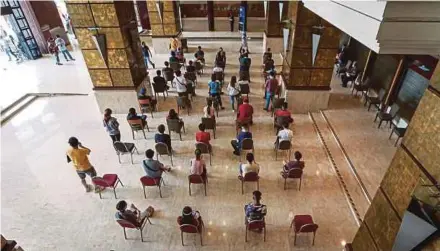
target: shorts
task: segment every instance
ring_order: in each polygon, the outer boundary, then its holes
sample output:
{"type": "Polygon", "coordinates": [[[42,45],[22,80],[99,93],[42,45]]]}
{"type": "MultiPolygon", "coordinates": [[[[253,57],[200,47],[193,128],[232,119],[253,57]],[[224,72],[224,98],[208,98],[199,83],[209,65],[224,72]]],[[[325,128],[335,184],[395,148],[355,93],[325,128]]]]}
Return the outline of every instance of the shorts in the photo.
{"type": "Polygon", "coordinates": [[[92,178],[97,176],[96,170],[95,170],[93,166],[87,170],[83,171],[77,171],[77,173],[80,178],[81,179],[85,179],[86,177],[86,175],[88,175],[92,178]]]}

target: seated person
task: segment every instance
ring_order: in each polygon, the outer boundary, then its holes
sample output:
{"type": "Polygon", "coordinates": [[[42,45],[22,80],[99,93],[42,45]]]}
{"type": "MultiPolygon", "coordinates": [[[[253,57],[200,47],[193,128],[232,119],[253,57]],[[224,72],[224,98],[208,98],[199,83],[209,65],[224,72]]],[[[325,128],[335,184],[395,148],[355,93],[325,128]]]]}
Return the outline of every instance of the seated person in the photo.
{"type": "Polygon", "coordinates": [[[195,158],[191,160],[191,163],[190,174],[194,174],[202,176],[203,179],[206,179],[206,176],[207,174],[205,161],[203,160],[201,151],[198,149],[196,149],[195,152],[195,158]]]}
{"type": "Polygon", "coordinates": [[[146,173],[146,176],[153,178],[158,178],[162,177],[162,174],[164,171],[169,172],[171,171],[171,167],[167,166],[165,166],[157,160],[153,160],[155,152],[151,149],[148,149],[145,153],[147,159],[143,161],[143,168],[146,173]]]}
{"type": "Polygon", "coordinates": [[[253,124],[253,109],[252,105],[250,105],[247,97],[243,97],[242,100],[243,100],[243,104],[241,104],[238,108],[237,118],[237,122],[241,124],[242,123],[247,123],[253,124]]]}
{"type": "Polygon", "coordinates": [[[180,70],[177,70],[175,73],[175,78],[173,79],[173,83],[176,87],[177,92],[178,94],[178,96],[188,96],[187,91],[187,85],[186,80],[182,75],[180,70]]]}
{"type": "Polygon", "coordinates": [[[215,108],[214,110],[212,99],[207,99],[207,105],[205,106],[203,110],[204,114],[203,117],[206,118],[211,118],[215,119],[215,108]]]}
{"type": "Polygon", "coordinates": [[[289,128],[289,123],[285,122],[282,126],[282,130],[279,131],[277,135],[277,138],[275,144],[276,145],[280,142],[285,141],[289,141],[291,142],[293,138],[293,133],[289,128]]]}
{"type": "Polygon", "coordinates": [[[240,154],[241,146],[242,142],[245,138],[249,138],[252,139],[252,133],[248,131],[248,127],[245,125],[243,125],[241,131],[234,140],[231,140],[231,144],[234,150],[233,154],[239,156],[240,154]]]}
{"type": "Polygon", "coordinates": [[[186,68],[186,72],[194,72],[195,74],[196,70],[196,69],[194,65],[193,66],[193,61],[191,60],[189,60],[188,65],[186,68]]]}
{"type": "Polygon", "coordinates": [[[183,121],[179,116],[175,110],[176,109],[170,109],[168,114],[167,119],[175,120],[179,120],[179,124],[181,125],[182,128],[184,126],[184,122],[183,121]]]}
{"type": "Polygon", "coordinates": [[[174,71],[173,69],[169,67],[169,62],[167,61],[164,62],[165,68],[162,69],[163,76],[164,74],[165,76],[165,72],[172,72],[174,75],[174,71]]]}
{"type": "Polygon", "coordinates": [[[157,128],[157,129],[159,133],[156,133],[155,136],[155,143],[163,143],[167,145],[170,152],[171,150],[172,152],[171,140],[170,135],[164,133],[165,131],[165,126],[162,124],[160,124],[157,128]]]}
{"type": "Polygon", "coordinates": [[[299,151],[295,151],[294,156],[295,160],[294,161],[284,162],[283,170],[282,173],[288,174],[289,171],[294,168],[299,168],[303,169],[304,167],[304,163],[305,162],[301,161],[302,157],[302,155],[299,151]]]}
{"type": "MultiPolygon", "coordinates": [[[[167,86],[167,82],[161,75],[161,70],[157,70],[156,73],[158,75],[153,78],[153,82],[157,85],[164,85],[166,86],[166,90],[170,89],[169,88],[168,84],[167,86]]],[[[169,69],[172,71],[172,70],[170,67],[169,69]]]]}
{"type": "Polygon", "coordinates": [[[145,126],[145,124],[147,116],[145,115],[143,115],[139,116],[136,112],[135,108],[130,108],[127,116],[127,120],[135,120],[140,119],[142,121],[142,125],[145,126]]]}
{"type": "Polygon", "coordinates": [[[274,114],[274,119],[276,122],[276,118],[279,117],[289,117],[288,122],[291,123],[293,122],[293,118],[291,117],[291,113],[287,110],[288,104],[287,102],[284,102],[281,107],[281,109],[276,110],[274,114]]]}
{"type": "Polygon", "coordinates": [[[263,64],[265,64],[266,60],[269,58],[273,59],[272,58],[272,53],[270,47],[269,49],[268,47],[266,52],[264,52],[263,57],[263,64]]]}
{"type": "Polygon", "coordinates": [[[343,87],[347,87],[347,83],[350,81],[354,81],[356,78],[359,72],[357,68],[357,63],[355,60],[352,65],[350,69],[341,76],[342,84],[343,87]]]}
{"type": "Polygon", "coordinates": [[[245,204],[245,208],[246,224],[251,221],[258,220],[264,220],[265,215],[267,214],[267,210],[266,205],[262,204],[261,203],[261,195],[262,195],[260,191],[257,190],[253,192],[253,202],[250,203],[246,205],[245,204]]]}
{"type": "Polygon", "coordinates": [[[177,219],[177,223],[180,225],[187,224],[196,226],[200,234],[202,231],[203,223],[202,218],[200,215],[199,211],[193,211],[191,207],[187,206],[185,206],[182,211],[182,216],[179,216],[177,219]]]}
{"type": "Polygon", "coordinates": [[[157,100],[152,98],[151,96],[147,95],[146,94],[146,90],[145,88],[141,88],[138,96],[138,100],[144,100],[146,99],[150,101],[150,103],[154,110],[156,109],[157,100]]]}
{"type": "Polygon", "coordinates": [[[240,177],[241,176],[245,176],[246,172],[247,173],[253,172],[258,174],[260,169],[259,165],[254,161],[254,157],[253,153],[247,153],[246,157],[247,163],[240,163],[239,168],[240,177]]]}
{"type": "Polygon", "coordinates": [[[146,217],[151,217],[154,211],[154,208],[150,206],[145,210],[142,212],[133,204],[130,205],[130,209],[127,209],[127,202],[123,200],[122,200],[117,203],[116,208],[118,210],[115,215],[115,216],[117,220],[122,219],[127,221],[131,223],[137,227],[141,227],[142,224],[146,217]]]}
{"type": "Polygon", "coordinates": [[[268,73],[275,70],[275,67],[274,60],[270,57],[265,61],[264,66],[264,72],[268,73]]]}
{"type": "Polygon", "coordinates": [[[206,129],[204,124],[200,123],[198,127],[199,128],[199,132],[196,133],[196,142],[201,142],[207,144],[210,152],[211,152],[212,149],[210,143],[210,134],[209,132],[205,132],[206,129]]]}
{"type": "Polygon", "coordinates": [[[194,55],[194,56],[197,60],[202,62],[204,65],[205,61],[204,56],[204,52],[201,47],[202,46],[198,46],[198,49],[194,55]]]}
{"type": "Polygon", "coordinates": [[[170,53],[171,56],[169,58],[169,62],[172,63],[176,62],[177,64],[179,61],[180,60],[176,57],[176,53],[175,51],[171,51],[171,55],[170,53]]]}

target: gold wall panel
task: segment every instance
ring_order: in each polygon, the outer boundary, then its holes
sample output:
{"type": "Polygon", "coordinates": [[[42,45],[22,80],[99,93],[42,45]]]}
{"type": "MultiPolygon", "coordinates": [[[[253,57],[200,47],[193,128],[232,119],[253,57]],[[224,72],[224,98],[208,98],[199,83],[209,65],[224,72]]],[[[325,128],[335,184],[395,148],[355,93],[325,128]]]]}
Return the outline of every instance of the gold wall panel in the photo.
{"type": "Polygon", "coordinates": [[[410,201],[412,193],[418,182],[420,178],[420,170],[417,165],[413,162],[411,158],[403,149],[399,147],[381,183],[381,186],[384,192],[387,196],[402,219],[410,201]]]}
{"type": "Polygon", "coordinates": [[[367,225],[368,226],[379,249],[380,250],[392,250],[395,238],[399,230],[401,222],[397,216],[379,188],[369,208],[368,209],[364,220],[367,225]]]}
{"type": "Polygon", "coordinates": [[[111,0],[89,0],[90,3],[112,3],[115,1],[111,0]]]}
{"type": "Polygon", "coordinates": [[[150,24],[161,24],[162,22],[158,13],[156,12],[149,12],[149,16],[150,24]]]}
{"type": "Polygon", "coordinates": [[[106,36],[106,44],[108,49],[119,48],[125,48],[128,44],[124,41],[123,36],[121,32],[121,30],[118,26],[118,28],[101,28],[99,31],[100,34],[105,34],[106,36]]]}
{"type": "Polygon", "coordinates": [[[176,20],[173,12],[164,12],[163,15],[163,23],[166,24],[175,24],[176,22],[176,20]]]}
{"type": "Polygon", "coordinates": [[[151,24],[152,34],[155,35],[164,35],[163,26],[161,25],[155,25],[151,24]]]}
{"type": "Polygon", "coordinates": [[[373,240],[371,236],[368,231],[364,221],[358,230],[352,242],[352,246],[354,251],[373,251],[377,250],[373,240]]]}
{"type": "Polygon", "coordinates": [[[437,65],[435,69],[432,77],[431,78],[430,82],[432,86],[436,89],[440,91],[440,63],[437,63],[437,65]]]}
{"type": "Polygon", "coordinates": [[[100,68],[107,68],[107,67],[104,60],[102,59],[101,54],[97,51],[99,50],[82,50],[83,56],[87,66],[89,69],[100,68]]]}
{"type": "Polygon", "coordinates": [[[339,44],[341,33],[339,29],[335,27],[325,27],[323,30],[320,40],[319,45],[319,47],[329,48],[333,48],[337,49],[339,48],[339,44]]]}
{"type": "Polygon", "coordinates": [[[163,27],[165,36],[166,35],[175,35],[177,34],[176,25],[174,24],[164,24],[163,27]]]}
{"type": "Polygon", "coordinates": [[[291,69],[291,77],[289,81],[288,86],[307,86],[309,82],[311,71],[306,69],[291,69]]]}
{"type": "Polygon", "coordinates": [[[333,69],[313,69],[311,71],[310,86],[330,86],[331,81],[333,72],[333,69]]]}
{"type": "Polygon", "coordinates": [[[67,4],[66,7],[70,17],[73,25],[75,28],[80,27],[90,27],[94,26],[94,23],[92,13],[88,4],[67,4]]]}
{"type": "Polygon", "coordinates": [[[88,3],[88,0],[65,0],[66,4],[73,3],[88,3]]]}
{"type": "Polygon", "coordinates": [[[109,72],[107,69],[98,70],[94,69],[89,69],[89,73],[93,84],[95,87],[103,87],[112,86],[112,83],[109,72]]]}
{"type": "Polygon", "coordinates": [[[292,55],[291,63],[291,67],[311,67],[312,63],[312,53],[311,49],[305,48],[307,49],[295,49],[294,53],[292,55]]]}
{"type": "Polygon", "coordinates": [[[320,20],[321,18],[313,12],[308,9],[305,7],[304,7],[303,3],[300,3],[297,21],[296,24],[298,25],[307,26],[311,26],[318,25],[320,24],[320,20]]]}
{"type": "Polygon", "coordinates": [[[294,41],[294,49],[297,48],[312,48],[312,29],[309,27],[303,27],[297,26],[295,32],[294,41]]]}
{"type": "Polygon", "coordinates": [[[164,11],[168,11],[173,12],[174,10],[174,6],[173,1],[162,1],[163,5],[163,9],[164,11]]]}
{"type": "MultiPolygon", "coordinates": [[[[337,54],[337,49],[318,49],[318,51],[315,60],[314,67],[325,68],[333,68],[334,66],[335,55],[337,54]]],[[[310,58],[312,57],[311,55],[310,58]]]]}
{"type": "Polygon", "coordinates": [[[127,55],[125,51],[125,49],[111,49],[113,50],[108,50],[108,67],[111,68],[129,68],[129,65],[127,59],[127,55]]]}
{"type": "Polygon", "coordinates": [[[145,1],[147,2],[147,7],[149,12],[155,11],[157,12],[156,6],[156,2],[158,1],[155,0],[149,0],[145,1]]]}
{"type": "Polygon", "coordinates": [[[418,160],[428,172],[437,177],[440,176],[440,170],[439,166],[440,160],[440,97],[431,92],[431,90],[427,89],[422,98],[410,123],[403,141],[403,143],[418,160]]]}
{"type": "Polygon", "coordinates": [[[130,70],[131,69],[111,69],[110,72],[113,82],[113,85],[116,86],[125,86],[129,87],[130,86],[134,86],[133,83],[132,76],[130,70]]]}
{"type": "Polygon", "coordinates": [[[114,4],[109,3],[107,4],[91,4],[91,6],[94,18],[97,26],[105,27],[112,26],[119,26],[119,22],[117,16],[114,4]]]}
{"type": "Polygon", "coordinates": [[[79,45],[80,45],[81,49],[96,49],[96,46],[92,38],[92,36],[95,32],[90,30],[87,28],[75,28],[75,33],[77,37],[79,45]]]}

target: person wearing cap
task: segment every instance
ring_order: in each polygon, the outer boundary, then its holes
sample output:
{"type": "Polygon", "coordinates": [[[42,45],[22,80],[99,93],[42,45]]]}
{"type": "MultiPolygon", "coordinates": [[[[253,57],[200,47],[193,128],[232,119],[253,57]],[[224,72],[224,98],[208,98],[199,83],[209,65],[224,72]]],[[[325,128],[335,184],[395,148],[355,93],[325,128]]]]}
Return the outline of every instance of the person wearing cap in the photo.
{"type": "MultiPolygon", "coordinates": [[[[82,184],[87,192],[90,192],[92,189],[92,185],[87,184],[86,179],[86,175],[90,176],[92,179],[97,176],[96,170],[89,161],[88,156],[92,150],[82,145],[76,137],[69,137],[68,143],[71,148],[67,150],[66,154],[67,156],[67,163],[72,162],[75,169],[80,179],[82,184]]],[[[95,192],[98,192],[103,189],[97,186],[95,188],[95,192]]]]}
{"type": "Polygon", "coordinates": [[[143,222],[147,217],[151,217],[154,211],[154,208],[150,206],[145,210],[142,212],[133,204],[131,202],[130,209],[127,209],[128,204],[126,201],[122,200],[117,203],[116,207],[117,211],[114,217],[118,220],[124,220],[128,221],[137,227],[141,227],[143,222]]]}
{"type": "Polygon", "coordinates": [[[243,97],[243,104],[242,104],[238,107],[237,120],[238,123],[249,122],[251,125],[253,122],[253,109],[252,105],[249,104],[249,101],[247,97],[243,97]]]}

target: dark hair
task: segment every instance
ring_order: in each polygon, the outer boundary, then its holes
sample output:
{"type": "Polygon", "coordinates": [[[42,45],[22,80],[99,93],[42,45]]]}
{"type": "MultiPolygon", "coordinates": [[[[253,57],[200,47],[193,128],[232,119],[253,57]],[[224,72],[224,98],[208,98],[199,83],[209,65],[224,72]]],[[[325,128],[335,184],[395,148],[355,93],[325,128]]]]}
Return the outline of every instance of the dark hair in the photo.
{"type": "Polygon", "coordinates": [[[57,34],[56,37],[59,38],[61,36],[57,34]]]}
{"type": "Polygon", "coordinates": [[[216,75],[213,73],[211,76],[211,81],[216,81],[216,75]]]}
{"type": "Polygon", "coordinates": [[[281,125],[285,128],[288,128],[289,127],[289,123],[287,122],[285,122],[281,125]]]}
{"type": "Polygon", "coordinates": [[[179,70],[178,69],[175,73],[175,74],[177,77],[181,76],[181,71],[179,70]]]}
{"type": "Polygon", "coordinates": [[[198,46],[198,49],[201,49],[201,46],[198,46]]]}
{"type": "Polygon", "coordinates": [[[250,163],[252,163],[254,161],[254,157],[253,153],[247,153],[246,156],[246,160],[250,163]]]}
{"type": "Polygon", "coordinates": [[[68,141],[69,145],[73,147],[78,147],[79,143],[78,139],[75,137],[70,137],[68,141]]]}
{"type": "Polygon", "coordinates": [[[232,76],[230,82],[231,86],[235,87],[235,82],[236,84],[237,80],[236,76],[232,76]]]}
{"type": "Polygon", "coordinates": [[[157,76],[160,76],[161,74],[161,70],[157,70],[156,72],[157,76]]]}
{"type": "Polygon", "coordinates": [[[272,70],[269,74],[272,76],[275,76],[275,72],[273,71],[272,70]]]}
{"type": "Polygon", "coordinates": [[[169,62],[167,61],[165,61],[164,64],[167,68],[169,66],[169,62]]]}
{"type": "Polygon", "coordinates": [[[192,65],[193,63],[192,59],[191,61],[190,59],[188,62],[189,65],[192,65]]]}
{"type": "Polygon", "coordinates": [[[288,107],[288,103],[286,102],[284,102],[281,107],[285,109],[289,108],[288,107]]]}
{"type": "Polygon", "coordinates": [[[144,41],[141,42],[142,45],[146,45],[144,41]]]}
{"type": "Polygon", "coordinates": [[[200,149],[196,149],[194,152],[194,153],[196,157],[196,159],[200,159],[200,157],[202,154],[202,153],[200,149]]]}
{"type": "Polygon", "coordinates": [[[299,161],[302,157],[302,156],[301,152],[297,151],[295,151],[294,156],[297,161],[299,161]]]}
{"type": "MultiPolygon", "coordinates": [[[[208,107],[212,106],[213,101],[211,100],[213,99],[209,98],[207,100],[207,105],[208,107]]],[[[208,112],[209,114],[209,109],[208,112]]]]}
{"type": "Polygon", "coordinates": [[[221,48],[220,46],[219,50],[223,50],[222,46],[221,48]]]}
{"type": "Polygon", "coordinates": [[[267,51],[271,51],[271,48],[267,48],[267,51]]]}
{"type": "Polygon", "coordinates": [[[198,125],[199,130],[201,131],[205,131],[206,128],[205,124],[201,123],[198,125]]]}
{"type": "Polygon", "coordinates": [[[122,211],[126,209],[127,207],[127,202],[123,200],[122,200],[118,202],[116,206],[116,208],[118,211],[122,211]]]}
{"type": "Polygon", "coordinates": [[[155,152],[151,149],[149,149],[145,151],[145,153],[146,157],[150,159],[154,157],[155,152]]]}
{"type": "Polygon", "coordinates": [[[157,129],[160,133],[164,133],[165,131],[165,126],[162,124],[160,124],[157,128],[157,129]]]}
{"type": "Polygon", "coordinates": [[[110,108],[106,108],[104,112],[105,115],[111,115],[112,114],[112,110],[110,108]]]}
{"type": "Polygon", "coordinates": [[[173,51],[171,51],[171,57],[175,57],[176,53],[173,51]]]}
{"type": "Polygon", "coordinates": [[[129,114],[136,114],[135,108],[129,108],[129,114]]]}
{"type": "Polygon", "coordinates": [[[256,190],[253,192],[253,195],[258,202],[262,199],[261,198],[262,193],[260,191],[256,190]]]}
{"type": "Polygon", "coordinates": [[[171,120],[172,119],[178,118],[178,115],[174,109],[170,109],[169,112],[168,116],[171,120]]]}
{"type": "Polygon", "coordinates": [[[191,224],[193,223],[192,208],[188,206],[185,206],[182,211],[182,219],[181,223],[184,224],[191,224]]]}

